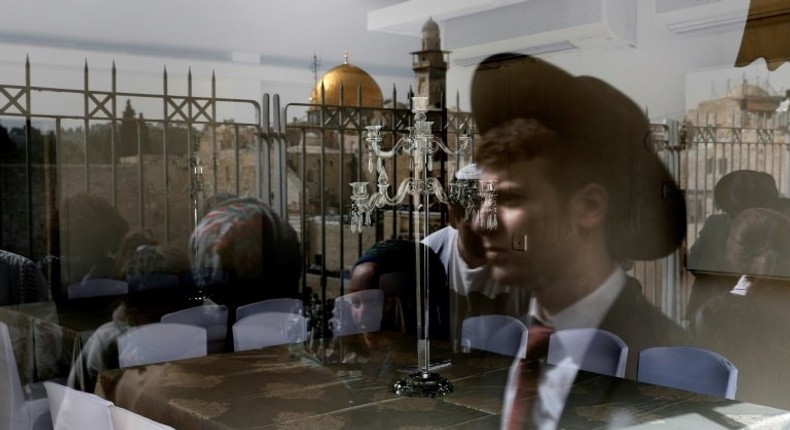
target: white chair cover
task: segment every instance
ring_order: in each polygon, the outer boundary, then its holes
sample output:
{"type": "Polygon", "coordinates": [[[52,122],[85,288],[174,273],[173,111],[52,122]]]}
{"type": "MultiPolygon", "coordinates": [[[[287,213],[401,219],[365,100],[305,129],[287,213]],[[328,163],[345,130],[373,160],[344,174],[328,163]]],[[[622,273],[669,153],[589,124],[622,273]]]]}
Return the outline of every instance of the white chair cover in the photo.
{"type": "Polygon", "coordinates": [[[550,335],[547,362],[551,364],[561,364],[563,360],[570,358],[580,369],[601,374],[619,377],[625,376],[628,351],[628,347],[620,337],[608,331],[595,328],[579,328],[573,329],[558,330],[550,335]]]}
{"type": "Polygon", "coordinates": [[[680,346],[656,347],[642,350],[639,355],[637,370],[637,381],[659,385],[721,397],[734,400],[737,387],[737,368],[726,358],[712,351],[700,348],[680,346]]]}
{"type": "Polygon", "coordinates": [[[377,289],[370,289],[349,293],[335,299],[334,303],[333,316],[331,320],[331,325],[334,337],[361,333],[379,331],[381,324],[384,298],[385,298],[383,290],[377,289]]]}
{"type": "Polygon", "coordinates": [[[524,346],[526,342],[527,327],[520,319],[506,315],[490,314],[466,318],[462,323],[461,334],[461,348],[466,351],[472,348],[514,357],[523,356],[526,350],[524,346]]]}
{"type": "Polygon", "coordinates": [[[128,294],[128,285],[127,281],[105,278],[94,278],[81,281],[68,286],[67,290],[69,299],[104,296],[123,295],[128,294]]]}
{"type": "Polygon", "coordinates": [[[94,394],[84,392],[56,383],[48,381],[44,383],[46,390],[55,430],[113,430],[109,407],[112,403],[94,394]]]}
{"type": "Polygon", "coordinates": [[[165,323],[172,323],[192,325],[202,327],[206,330],[207,338],[207,350],[209,353],[222,352],[227,334],[228,309],[226,305],[206,304],[185,309],[171,313],[162,316],[160,322],[165,323]]]}
{"type": "Polygon", "coordinates": [[[20,429],[25,430],[32,429],[41,430],[52,429],[52,422],[49,411],[49,405],[46,397],[27,399],[22,388],[8,326],[0,321],[0,429],[20,429]]]}
{"type": "Polygon", "coordinates": [[[0,428],[16,429],[14,428],[27,429],[31,426],[30,417],[27,412],[25,402],[10,336],[6,323],[0,323],[0,428]]]}
{"type": "Polygon", "coordinates": [[[236,322],[246,317],[256,313],[271,312],[278,312],[302,314],[303,312],[303,303],[301,299],[287,298],[275,298],[252,303],[240,306],[236,310],[236,322]]]}
{"type": "Polygon", "coordinates": [[[114,405],[110,405],[110,412],[114,430],[175,430],[173,427],[159,423],[129,410],[114,405]]]}
{"type": "Polygon", "coordinates": [[[262,348],[269,346],[300,342],[307,340],[307,320],[304,316],[288,312],[267,312],[250,315],[236,322],[232,328],[234,340],[234,350],[239,351],[262,348]]]}
{"type": "Polygon", "coordinates": [[[140,365],[197,357],[207,355],[207,340],[206,329],[193,325],[166,323],[154,323],[132,328],[118,337],[119,363],[121,368],[140,365]]]}

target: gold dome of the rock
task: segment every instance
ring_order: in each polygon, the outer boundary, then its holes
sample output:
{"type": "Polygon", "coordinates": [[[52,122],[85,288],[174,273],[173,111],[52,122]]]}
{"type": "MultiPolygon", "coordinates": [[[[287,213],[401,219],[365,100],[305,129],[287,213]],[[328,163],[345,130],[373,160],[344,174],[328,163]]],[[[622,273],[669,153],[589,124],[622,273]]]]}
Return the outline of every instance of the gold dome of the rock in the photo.
{"type": "Polygon", "coordinates": [[[322,84],[324,89],[324,105],[340,105],[341,86],[343,89],[343,106],[357,106],[359,101],[358,91],[361,91],[361,107],[372,108],[381,108],[383,104],[383,97],[381,89],[372,77],[360,68],[347,62],[331,69],[323,75],[311,92],[310,103],[316,105],[321,104],[322,84]]]}

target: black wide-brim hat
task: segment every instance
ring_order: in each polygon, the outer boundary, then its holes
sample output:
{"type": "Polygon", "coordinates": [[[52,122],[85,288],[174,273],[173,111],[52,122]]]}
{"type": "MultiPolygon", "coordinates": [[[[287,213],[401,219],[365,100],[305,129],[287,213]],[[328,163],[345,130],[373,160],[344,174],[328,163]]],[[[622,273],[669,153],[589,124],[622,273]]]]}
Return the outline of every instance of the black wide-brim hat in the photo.
{"type": "MultiPolygon", "coordinates": [[[[649,122],[640,108],[627,96],[602,80],[587,76],[574,76],[555,66],[537,58],[515,54],[498,54],[484,60],[475,71],[471,87],[472,110],[478,131],[483,135],[490,130],[517,118],[535,119],[558,134],[569,160],[578,160],[601,172],[609,197],[610,212],[606,229],[607,245],[612,256],[619,259],[648,260],[659,258],[671,253],[682,242],[686,229],[685,203],[675,181],[655,152],[651,143],[649,122]]],[[[513,160],[521,158],[514,153],[513,160]]]]}
{"type": "Polygon", "coordinates": [[[746,209],[753,208],[777,208],[780,203],[780,194],[774,177],[768,173],[750,170],[736,170],[725,175],[717,182],[714,188],[714,203],[725,212],[733,216],[746,209]]]}

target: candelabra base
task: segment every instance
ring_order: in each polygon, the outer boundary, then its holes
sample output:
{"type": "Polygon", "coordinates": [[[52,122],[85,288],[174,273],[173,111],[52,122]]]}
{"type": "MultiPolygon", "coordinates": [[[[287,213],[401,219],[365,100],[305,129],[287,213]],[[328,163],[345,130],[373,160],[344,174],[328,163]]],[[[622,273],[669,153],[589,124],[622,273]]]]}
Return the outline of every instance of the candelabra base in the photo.
{"type": "Polygon", "coordinates": [[[393,387],[396,394],[406,397],[427,397],[431,398],[448,395],[453,392],[453,386],[449,379],[443,377],[437,373],[427,372],[415,372],[396,382],[393,387]]]}

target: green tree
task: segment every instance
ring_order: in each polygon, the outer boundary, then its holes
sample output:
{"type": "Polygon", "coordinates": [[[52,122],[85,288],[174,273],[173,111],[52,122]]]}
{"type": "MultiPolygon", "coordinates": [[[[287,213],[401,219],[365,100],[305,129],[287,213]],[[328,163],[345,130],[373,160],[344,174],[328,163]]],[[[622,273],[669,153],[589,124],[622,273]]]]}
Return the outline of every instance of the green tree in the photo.
{"type": "Polygon", "coordinates": [[[138,154],[138,140],[142,148],[142,153],[147,154],[154,153],[155,151],[150,138],[148,126],[144,119],[142,114],[138,116],[131,104],[131,100],[127,100],[122,116],[120,127],[120,141],[116,153],[118,157],[134,156],[138,154]]]}
{"type": "Polygon", "coordinates": [[[11,162],[16,155],[16,146],[11,138],[7,129],[0,124],[0,159],[3,162],[11,162]]]}
{"type": "Polygon", "coordinates": [[[88,162],[92,163],[109,164],[112,160],[111,151],[112,133],[112,129],[109,124],[97,124],[90,127],[87,144],[88,152],[88,162]]]}

